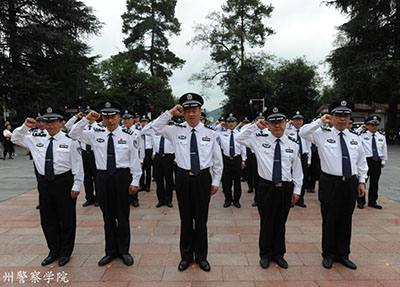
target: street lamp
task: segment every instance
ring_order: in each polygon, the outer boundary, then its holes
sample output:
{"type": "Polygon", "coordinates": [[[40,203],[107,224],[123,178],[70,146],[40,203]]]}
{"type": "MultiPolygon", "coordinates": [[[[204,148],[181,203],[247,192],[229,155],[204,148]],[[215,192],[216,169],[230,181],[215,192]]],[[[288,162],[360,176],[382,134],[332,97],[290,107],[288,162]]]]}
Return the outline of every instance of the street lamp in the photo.
{"type": "Polygon", "coordinates": [[[250,99],[249,104],[251,106],[252,106],[254,102],[261,101],[262,103],[262,112],[264,112],[268,109],[267,108],[265,105],[265,99],[263,98],[261,99],[250,99]]]}

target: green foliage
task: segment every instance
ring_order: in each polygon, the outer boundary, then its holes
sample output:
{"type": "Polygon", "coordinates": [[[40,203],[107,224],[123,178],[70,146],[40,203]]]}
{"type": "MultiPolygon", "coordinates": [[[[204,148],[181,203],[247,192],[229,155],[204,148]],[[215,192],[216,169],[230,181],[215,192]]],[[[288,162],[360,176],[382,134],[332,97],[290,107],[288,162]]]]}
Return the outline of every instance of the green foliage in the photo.
{"type": "Polygon", "coordinates": [[[185,61],[177,57],[173,52],[168,49],[169,45],[169,41],[166,35],[178,35],[181,29],[179,21],[175,16],[175,12],[176,0],[127,0],[127,12],[122,15],[123,23],[123,33],[128,34],[124,42],[131,55],[132,59],[136,62],[140,62],[149,68],[151,75],[166,80],[172,75],[172,69],[181,68],[185,61]]]}

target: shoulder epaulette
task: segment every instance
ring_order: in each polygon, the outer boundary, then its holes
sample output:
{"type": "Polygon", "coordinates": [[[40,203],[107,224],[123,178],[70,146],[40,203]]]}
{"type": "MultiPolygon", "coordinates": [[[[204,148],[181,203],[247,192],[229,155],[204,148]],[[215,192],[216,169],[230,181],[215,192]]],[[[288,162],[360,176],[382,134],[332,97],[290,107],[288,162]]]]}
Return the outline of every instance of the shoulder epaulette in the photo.
{"type": "Polygon", "coordinates": [[[215,131],[217,130],[211,127],[212,126],[205,125],[203,126],[214,131],[215,131]]]}
{"type": "Polygon", "coordinates": [[[349,132],[357,135],[361,135],[360,134],[353,130],[349,129],[349,132]]]}
{"type": "Polygon", "coordinates": [[[257,138],[258,137],[266,137],[269,135],[265,133],[264,134],[261,130],[261,132],[255,134],[257,138]]]}
{"type": "Polygon", "coordinates": [[[132,133],[134,132],[128,129],[123,128],[122,130],[123,132],[128,134],[130,135],[134,134],[132,133]]]}
{"type": "Polygon", "coordinates": [[[98,127],[94,127],[93,130],[96,132],[104,132],[107,130],[98,127]]]}
{"type": "Polygon", "coordinates": [[[362,130],[360,133],[360,134],[367,133],[367,130],[362,130]]]}
{"type": "Polygon", "coordinates": [[[100,123],[96,124],[99,125],[97,126],[101,128],[106,127],[100,123]]]}
{"type": "Polygon", "coordinates": [[[39,132],[34,132],[33,131],[32,136],[37,137],[46,137],[46,133],[45,133],[41,131],[39,132]]]}
{"type": "Polygon", "coordinates": [[[385,132],[384,131],[382,132],[383,131],[378,131],[381,135],[385,136],[385,132]]]}
{"type": "Polygon", "coordinates": [[[331,130],[328,126],[322,125],[319,127],[324,131],[331,131],[331,130]]]}
{"type": "Polygon", "coordinates": [[[299,141],[296,139],[290,136],[288,136],[288,139],[298,144],[299,144],[299,141]]]}
{"type": "Polygon", "coordinates": [[[183,128],[187,128],[186,127],[185,125],[177,124],[176,122],[175,126],[183,128]]]}
{"type": "Polygon", "coordinates": [[[34,132],[38,130],[40,128],[35,127],[37,128],[31,128],[27,131],[31,132],[34,132]]]}

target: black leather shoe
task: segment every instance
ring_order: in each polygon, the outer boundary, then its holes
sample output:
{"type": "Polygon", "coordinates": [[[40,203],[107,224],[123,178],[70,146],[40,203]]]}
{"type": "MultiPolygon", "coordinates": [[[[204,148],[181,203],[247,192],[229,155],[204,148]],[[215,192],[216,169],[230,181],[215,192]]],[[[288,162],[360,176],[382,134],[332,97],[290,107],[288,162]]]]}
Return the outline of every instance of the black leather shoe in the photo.
{"type": "Polygon", "coordinates": [[[355,270],[357,269],[357,267],[352,261],[347,258],[337,258],[336,261],[342,264],[346,267],[350,269],[355,270]]]}
{"type": "Polygon", "coordinates": [[[199,262],[198,263],[198,264],[201,270],[202,269],[204,271],[209,272],[211,269],[210,265],[207,260],[203,260],[199,262]]]}
{"type": "Polygon", "coordinates": [[[376,203],[368,203],[368,206],[371,207],[378,209],[382,209],[382,206],[381,206],[376,203]]]}
{"type": "Polygon", "coordinates": [[[173,204],[170,202],[169,201],[166,205],[167,207],[172,208],[173,208],[173,204]]]}
{"type": "Polygon", "coordinates": [[[38,205],[37,204],[36,209],[40,209],[40,205],[38,205]]]}
{"type": "Polygon", "coordinates": [[[309,192],[311,193],[315,193],[315,189],[310,189],[309,192]]]}
{"type": "Polygon", "coordinates": [[[275,262],[282,268],[286,269],[288,268],[288,264],[286,260],[283,258],[279,258],[277,259],[271,259],[275,262]]]}
{"type": "Polygon", "coordinates": [[[188,261],[183,260],[181,261],[180,262],[178,266],[178,270],[180,271],[183,271],[187,269],[190,265],[190,262],[188,261]]]}
{"type": "Polygon", "coordinates": [[[126,266],[130,266],[133,265],[134,261],[132,256],[128,253],[121,256],[123,262],[126,266]]]}
{"type": "Polygon", "coordinates": [[[41,263],[42,266],[45,266],[50,264],[54,262],[54,261],[58,258],[54,256],[50,256],[50,255],[46,257],[41,263]]]}
{"type": "Polygon", "coordinates": [[[100,204],[98,203],[100,202],[96,200],[94,204],[97,208],[100,204]]]}
{"type": "Polygon", "coordinates": [[[65,265],[70,261],[70,257],[60,257],[58,263],[59,266],[61,267],[65,265]]]}
{"type": "Polygon", "coordinates": [[[145,190],[146,192],[150,192],[150,188],[148,187],[146,187],[145,190]]]}
{"type": "Polygon", "coordinates": [[[324,257],[322,263],[323,267],[327,269],[331,269],[333,264],[333,258],[331,257],[324,257]]]}
{"type": "Polygon", "coordinates": [[[249,189],[248,192],[248,193],[252,193],[253,191],[253,189],[249,189]]]}
{"type": "Polygon", "coordinates": [[[363,209],[364,207],[364,203],[358,203],[357,206],[359,209],[363,209]]]}
{"type": "Polygon", "coordinates": [[[252,204],[253,207],[256,207],[257,206],[257,202],[255,200],[252,204]]]}
{"type": "Polygon", "coordinates": [[[267,258],[263,258],[259,260],[261,261],[259,262],[261,267],[264,269],[267,269],[268,268],[270,264],[270,260],[267,258]]]}
{"type": "Polygon", "coordinates": [[[139,207],[139,202],[137,201],[133,201],[132,204],[132,206],[136,208],[137,207],[139,207]]]}
{"type": "Polygon", "coordinates": [[[299,207],[306,208],[307,207],[305,203],[304,205],[304,202],[297,202],[296,205],[301,206],[299,207]]]}
{"type": "Polygon", "coordinates": [[[90,201],[88,200],[81,205],[84,207],[86,207],[91,205],[94,204],[94,201],[90,201]]]}
{"type": "Polygon", "coordinates": [[[231,202],[229,201],[225,201],[224,205],[223,206],[224,208],[228,208],[231,204],[231,202]]]}
{"type": "Polygon", "coordinates": [[[103,266],[110,263],[114,258],[114,257],[110,255],[107,255],[105,256],[101,259],[100,260],[98,263],[98,266],[103,266]]]}
{"type": "Polygon", "coordinates": [[[241,204],[237,201],[234,201],[233,204],[236,208],[241,208],[241,204]]]}
{"type": "Polygon", "coordinates": [[[159,202],[156,206],[156,208],[159,208],[164,205],[163,203],[159,202]]]}

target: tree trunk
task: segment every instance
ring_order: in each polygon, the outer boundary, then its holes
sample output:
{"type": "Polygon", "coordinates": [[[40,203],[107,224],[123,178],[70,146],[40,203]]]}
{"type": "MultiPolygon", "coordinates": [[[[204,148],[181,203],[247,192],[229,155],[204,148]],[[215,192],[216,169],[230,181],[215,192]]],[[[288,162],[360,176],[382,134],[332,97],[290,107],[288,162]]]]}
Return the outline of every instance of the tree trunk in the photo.
{"type": "Polygon", "coordinates": [[[244,25],[244,14],[243,7],[241,7],[241,32],[240,36],[241,48],[241,65],[243,68],[244,62],[244,52],[245,54],[244,44],[245,40],[244,39],[245,30],[244,25]]]}
{"type": "Polygon", "coordinates": [[[152,21],[151,39],[150,56],[150,72],[153,77],[154,75],[154,50],[155,32],[155,22],[154,1],[151,1],[152,21]]]}

